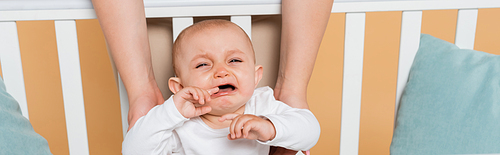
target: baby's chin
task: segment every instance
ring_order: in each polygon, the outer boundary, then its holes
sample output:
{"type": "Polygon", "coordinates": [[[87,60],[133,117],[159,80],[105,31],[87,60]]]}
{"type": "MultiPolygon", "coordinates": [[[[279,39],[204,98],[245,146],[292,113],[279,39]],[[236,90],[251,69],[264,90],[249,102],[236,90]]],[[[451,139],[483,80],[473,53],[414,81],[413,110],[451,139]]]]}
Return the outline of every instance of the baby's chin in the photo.
{"type": "Polygon", "coordinates": [[[226,114],[235,113],[241,113],[241,115],[244,111],[245,103],[241,104],[239,104],[236,106],[228,107],[219,105],[215,106],[213,106],[211,105],[212,110],[208,113],[206,114],[217,116],[221,116],[226,114]]]}

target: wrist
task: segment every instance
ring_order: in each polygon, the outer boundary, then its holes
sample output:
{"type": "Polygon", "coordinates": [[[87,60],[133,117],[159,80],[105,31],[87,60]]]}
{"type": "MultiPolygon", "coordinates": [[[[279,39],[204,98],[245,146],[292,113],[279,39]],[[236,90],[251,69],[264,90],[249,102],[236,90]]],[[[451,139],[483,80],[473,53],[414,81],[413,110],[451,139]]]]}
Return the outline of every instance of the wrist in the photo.
{"type": "Polygon", "coordinates": [[[182,97],[178,96],[180,95],[175,95],[175,93],[172,97],[174,104],[174,105],[179,113],[185,118],[189,118],[187,117],[186,117],[184,113],[182,111],[182,104],[183,100],[182,97]]]}
{"type": "Polygon", "coordinates": [[[144,97],[139,97],[132,100],[129,99],[129,108],[128,117],[129,129],[133,127],[136,121],[141,117],[147,114],[153,107],[157,105],[156,100],[151,97],[150,97],[142,96],[144,97]]]}
{"type": "Polygon", "coordinates": [[[125,84],[130,104],[134,104],[144,99],[145,98],[159,105],[163,103],[164,99],[162,94],[154,78],[149,80],[141,82],[137,81],[136,85],[128,87],[125,84]]]}
{"type": "Polygon", "coordinates": [[[280,101],[281,101],[290,106],[294,108],[305,109],[309,109],[307,101],[307,95],[306,97],[307,92],[305,90],[301,91],[296,91],[288,89],[281,89],[280,95],[275,98],[280,101]]]}
{"type": "Polygon", "coordinates": [[[129,102],[129,111],[128,115],[129,129],[132,127],[139,118],[145,115],[155,106],[163,103],[164,99],[159,89],[156,84],[156,82],[152,83],[154,84],[148,84],[143,87],[139,89],[127,89],[127,91],[129,102]]]}
{"type": "Polygon", "coordinates": [[[274,124],[268,119],[264,119],[270,124],[269,127],[268,131],[271,131],[269,135],[265,138],[261,140],[261,139],[258,140],[263,141],[271,141],[275,138],[276,134],[276,130],[274,124]]]}

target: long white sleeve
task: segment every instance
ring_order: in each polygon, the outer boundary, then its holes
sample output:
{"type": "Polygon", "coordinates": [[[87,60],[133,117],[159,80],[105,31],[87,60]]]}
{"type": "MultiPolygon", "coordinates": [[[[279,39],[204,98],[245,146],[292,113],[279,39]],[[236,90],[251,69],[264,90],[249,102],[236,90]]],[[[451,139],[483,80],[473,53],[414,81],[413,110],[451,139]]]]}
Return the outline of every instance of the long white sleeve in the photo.
{"type": "Polygon", "coordinates": [[[272,89],[268,87],[257,88],[254,94],[255,96],[255,101],[260,103],[256,104],[256,113],[257,115],[261,114],[272,122],[275,127],[276,133],[274,140],[260,143],[268,145],[278,146],[293,150],[308,150],[316,144],[320,135],[320,128],[319,123],[311,111],[304,109],[293,108],[282,102],[274,99],[272,89]]]}
{"type": "Polygon", "coordinates": [[[171,96],[165,103],[150,110],[146,116],[141,117],[127,134],[122,146],[122,153],[125,154],[245,154],[249,155],[262,154],[268,154],[270,145],[283,147],[294,150],[308,150],[316,144],[319,138],[320,132],[319,124],[315,117],[309,110],[292,108],[282,102],[274,100],[272,88],[267,87],[256,89],[253,96],[247,103],[245,109],[245,114],[251,114],[268,118],[274,124],[276,131],[276,136],[272,141],[263,142],[256,140],[241,139],[235,140],[228,140],[229,128],[217,129],[213,129],[208,126],[198,117],[187,119],[182,116],[177,110],[171,96]]]}
{"type": "Polygon", "coordinates": [[[144,116],[139,119],[126,135],[122,147],[122,153],[126,155],[131,154],[174,154],[177,152],[182,151],[182,147],[178,137],[175,133],[174,129],[183,125],[183,123],[189,120],[182,116],[177,110],[171,96],[164,104],[156,106],[152,109],[144,116]]]}

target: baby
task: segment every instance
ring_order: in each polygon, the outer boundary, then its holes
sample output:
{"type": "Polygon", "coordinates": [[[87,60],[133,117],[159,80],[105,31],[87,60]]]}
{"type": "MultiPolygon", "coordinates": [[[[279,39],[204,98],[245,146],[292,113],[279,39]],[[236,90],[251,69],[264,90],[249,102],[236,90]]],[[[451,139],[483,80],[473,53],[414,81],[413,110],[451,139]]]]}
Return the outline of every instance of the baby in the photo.
{"type": "Polygon", "coordinates": [[[224,20],[205,20],[189,27],[182,31],[174,44],[172,56],[174,69],[177,76],[169,79],[169,88],[174,94],[162,104],[151,109],[148,114],[140,118],[127,134],[123,143],[122,154],[230,154],[267,155],[271,146],[278,146],[293,150],[307,150],[313,147],[319,139],[320,131],[319,124],[315,117],[309,110],[292,108],[282,102],[275,100],[272,89],[268,87],[256,88],[262,77],[263,69],[261,65],[255,65],[255,57],[251,41],[244,31],[234,23],[224,20]]]}

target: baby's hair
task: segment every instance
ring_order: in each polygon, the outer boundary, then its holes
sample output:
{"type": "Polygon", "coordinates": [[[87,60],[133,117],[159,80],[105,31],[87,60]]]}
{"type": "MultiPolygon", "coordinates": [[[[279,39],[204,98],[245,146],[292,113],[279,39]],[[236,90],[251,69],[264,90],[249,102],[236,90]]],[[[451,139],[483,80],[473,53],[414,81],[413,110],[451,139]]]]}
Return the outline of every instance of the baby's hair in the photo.
{"type": "MultiPolygon", "coordinates": [[[[210,20],[206,20],[198,22],[184,29],[178,36],[173,45],[172,54],[172,63],[174,70],[175,75],[178,76],[178,72],[176,64],[176,60],[178,56],[178,52],[180,52],[180,48],[185,37],[186,33],[195,33],[201,30],[203,30],[215,27],[229,26],[232,25],[238,27],[241,31],[246,37],[252,48],[252,52],[254,52],[253,46],[251,40],[243,29],[231,21],[219,19],[212,19],[210,20]]],[[[254,55],[254,64],[255,62],[255,53],[254,55]]]]}

